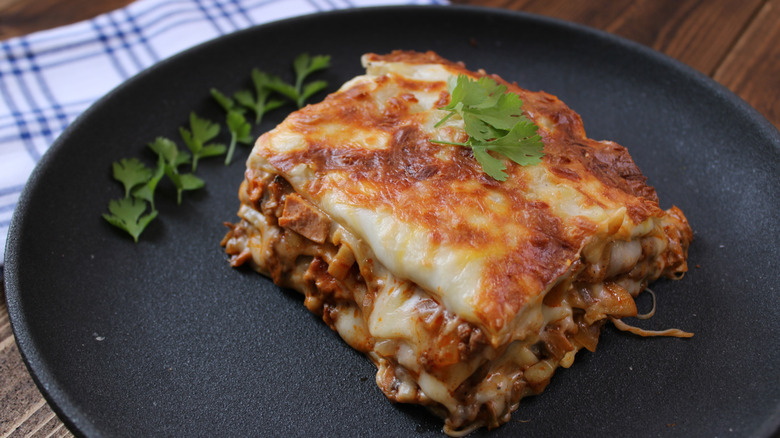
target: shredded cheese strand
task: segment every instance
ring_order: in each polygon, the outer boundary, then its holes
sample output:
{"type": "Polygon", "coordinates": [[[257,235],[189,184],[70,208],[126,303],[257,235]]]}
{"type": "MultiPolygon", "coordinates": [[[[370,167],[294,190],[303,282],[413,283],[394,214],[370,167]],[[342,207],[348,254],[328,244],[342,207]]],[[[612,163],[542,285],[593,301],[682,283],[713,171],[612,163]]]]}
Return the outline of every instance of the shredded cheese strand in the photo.
{"type": "Polygon", "coordinates": [[[484,422],[478,421],[463,429],[459,430],[452,428],[448,425],[444,424],[443,429],[444,433],[451,437],[455,437],[457,438],[464,437],[481,427],[485,426],[484,422]]]}
{"type": "Polygon", "coordinates": [[[642,292],[646,291],[650,293],[652,297],[652,308],[648,313],[635,315],[635,318],[643,320],[648,319],[655,315],[656,308],[656,294],[649,288],[645,288],[642,292]]]}
{"type": "Polygon", "coordinates": [[[660,331],[652,330],[647,330],[629,325],[617,318],[610,317],[610,319],[616,328],[622,331],[626,331],[643,337],[666,336],[682,338],[689,338],[693,336],[693,333],[683,331],[679,329],[668,329],[660,331]]]}

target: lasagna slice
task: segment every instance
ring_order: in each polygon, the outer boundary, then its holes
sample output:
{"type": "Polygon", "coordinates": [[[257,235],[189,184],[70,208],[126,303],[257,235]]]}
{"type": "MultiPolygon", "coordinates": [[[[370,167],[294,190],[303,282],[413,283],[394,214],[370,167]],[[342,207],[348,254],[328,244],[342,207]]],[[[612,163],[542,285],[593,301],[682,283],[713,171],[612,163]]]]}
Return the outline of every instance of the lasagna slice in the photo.
{"type": "Polygon", "coordinates": [[[469,148],[430,141],[466,142],[463,120],[454,116],[436,128],[450,99],[448,80],[462,74],[475,78],[489,76],[483,71],[471,71],[436,54],[398,51],[386,55],[368,54],[361,59],[368,72],[351,80],[320,103],[301,108],[255,142],[239,192],[239,223],[233,224],[222,243],[233,266],[248,265],[280,285],[302,292],[306,308],[317,314],[351,346],[367,355],[377,368],[376,383],[391,401],[425,405],[445,419],[445,431],[456,435],[482,426],[493,428],[507,422],[523,396],[542,392],[557,366],[569,367],[579,349],[594,350],[605,321],[637,315],[634,299],[657,277],[679,278],[687,271],[686,258],[692,232],[680,209],[661,210],[656,194],[622,145],[587,138],[580,117],[557,98],[543,92],[531,92],[490,75],[522,99],[524,115],[536,124],[545,149],[542,163],[522,167],[505,159],[507,179],[499,182],[486,174],[469,148]]]}

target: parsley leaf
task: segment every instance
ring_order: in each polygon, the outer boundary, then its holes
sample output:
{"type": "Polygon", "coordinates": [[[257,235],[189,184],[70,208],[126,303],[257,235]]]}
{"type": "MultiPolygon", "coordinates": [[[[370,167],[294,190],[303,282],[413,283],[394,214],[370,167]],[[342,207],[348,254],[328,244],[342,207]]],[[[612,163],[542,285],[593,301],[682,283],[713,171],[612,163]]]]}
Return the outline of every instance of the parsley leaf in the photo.
{"type": "MultiPolygon", "coordinates": [[[[283,105],[285,101],[278,99],[268,99],[274,90],[267,85],[273,81],[272,76],[257,69],[252,69],[251,76],[255,91],[254,94],[248,90],[240,90],[234,94],[234,98],[240,105],[253,111],[255,114],[254,124],[257,125],[261,123],[264,114],[283,105]]],[[[226,107],[226,111],[231,110],[226,107]]]]}
{"type": "Polygon", "coordinates": [[[191,157],[189,153],[179,150],[175,143],[171,140],[163,137],[157,137],[154,142],[147,144],[151,149],[158,154],[158,160],[162,158],[164,165],[164,172],[175,186],[177,190],[177,204],[181,204],[183,191],[199,189],[204,186],[206,182],[192,174],[183,174],[179,173],[178,168],[181,164],[185,164],[189,162],[191,157]]]}
{"type": "Polygon", "coordinates": [[[165,166],[165,173],[172,182],[173,182],[177,189],[177,204],[181,205],[182,195],[183,191],[195,190],[203,187],[205,183],[203,180],[191,173],[183,174],[178,173],[172,166],[165,166]]]}
{"type": "Polygon", "coordinates": [[[132,189],[137,186],[146,182],[152,177],[152,171],[136,158],[131,158],[129,159],[122,159],[118,162],[114,162],[112,166],[113,177],[124,185],[125,197],[129,197],[132,189]]]}
{"type": "Polygon", "coordinates": [[[496,83],[493,79],[486,77],[474,80],[465,75],[459,75],[455,81],[449,83],[451,98],[450,104],[440,109],[450,112],[434,126],[438,128],[455,115],[460,116],[469,138],[464,144],[439,140],[431,140],[430,142],[471,147],[477,160],[487,174],[497,180],[502,181],[507,180],[506,167],[504,162],[489,152],[500,154],[520,165],[530,165],[540,163],[543,155],[543,145],[540,137],[537,133],[538,127],[522,113],[522,101],[516,93],[507,93],[507,87],[496,83]]]}
{"type": "Polygon", "coordinates": [[[306,100],[313,95],[327,87],[327,82],[322,80],[314,81],[303,86],[305,79],[311,74],[315,72],[329,67],[330,63],[330,55],[319,55],[312,57],[307,53],[302,53],[293,61],[293,66],[296,77],[295,85],[287,84],[278,77],[272,76],[266,86],[287,97],[297,104],[299,108],[303,107],[306,100]]]}
{"type": "Polygon", "coordinates": [[[137,241],[140,234],[147,225],[156,217],[157,213],[152,202],[152,213],[142,216],[146,209],[146,201],[135,199],[135,191],[147,186],[154,177],[153,172],[136,158],[122,160],[113,163],[112,168],[114,178],[124,184],[125,198],[118,200],[109,201],[109,214],[103,214],[104,219],[113,225],[127,232],[137,241]]]}
{"type": "Polygon", "coordinates": [[[144,200],[150,203],[153,211],[156,210],[154,199],[154,193],[159,182],[164,175],[165,163],[164,158],[160,155],[158,155],[158,161],[157,166],[154,172],[151,176],[151,178],[142,185],[135,188],[132,192],[133,197],[135,198],[144,200]]]}
{"type": "Polygon", "coordinates": [[[236,105],[236,101],[233,99],[227,96],[215,88],[210,88],[210,94],[217,102],[226,112],[232,110],[243,112],[244,109],[236,105]]]}
{"type": "Polygon", "coordinates": [[[226,123],[231,134],[231,139],[227,154],[226,156],[225,165],[229,165],[232,159],[234,153],[235,147],[238,142],[246,144],[250,144],[253,140],[251,133],[251,124],[247,122],[244,116],[239,112],[230,110],[226,117],[226,123]]]}
{"type": "MultiPolygon", "coordinates": [[[[228,97],[212,87],[211,92],[212,96],[217,100],[226,112],[226,124],[230,132],[231,138],[227,151],[225,165],[229,165],[234,154],[236,143],[250,144],[253,140],[251,133],[252,125],[247,121],[243,114],[245,109],[235,103],[242,100],[248,105],[253,105],[257,103],[253,100],[252,93],[246,89],[235,93],[236,101],[228,97]]],[[[260,120],[264,112],[270,109],[265,106],[265,102],[263,102],[253,109],[258,112],[256,120],[260,120]]],[[[274,101],[279,103],[281,106],[282,101],[274,101]]]]}
{"type": "Polygon", "coordinates": [[[164,159],[165,164],[170,165],[176,168],[180,165],[190,162],[191,156],[187,151],[182,151],[178,149],[175,142],[165,137],[157,137],[154,142],[148,143],[148,147],[164,159]]]}
{"type": "Polygon", "coordinates": [[[252,125],[245,115],[250,111],[254,114],[254,125],[260,124],[264,114],[285,104],[285,100],[273,94],[278,93],[290,99],[300,107],[313,95],[327,87],[326,81],[304,82],[312,73],[329,67],[331,56],[302,54],[294,59],[293,68],[296,76],[295,85],[288,84],[277,77],[253,68],[251,75],[254,90],[241,90],[228,97],[215,88],[210,89],[211,95],[226,112],[225,122],[231,137],[229,148],[222,144],[208,143],[220,134],[221,125],[197,116],[194,112],[190,112],[189,127],[180,127],[179,132],[189,151],[179,149],[175,142],[167,138],[159,137],[146,145],[157,154],[157,166],[152,170],[136,158],[124,159],[112,164],[113,177],[123,184],[125,195],[123,199],[109,201],[109,214],[102,214],[106,221],[130,234],[136,242],[144,229],[158,214],[155,204],[155,191],[163,177],[167,176],[177,189],[177,203],[181,205],[183,192],[202,188],[206,182],[194,175],[200,159],[226,153],[226,165],[230,163],[237,143],[250,144],[253,140],[251,133],[252,125]],[[181,173],[178,167],[191,163],[192,173],[181,173]],[[148,202],[151,211],[146,214],[148,202]]]}
{"type": "Polygon", "coordinates": [[[150,214],[143,215],[147,208],[146,202],[132,198],[127,197],[119,200],[111,200],[109,203],[109,210],[110,214],[103,214],[102,217],[112,225],[125,231],[131,235],[137,244],[138,238],[147,225],[159,214],[154,209],[150,214]]]}
{"type": "Polygon", "coordinates": [[[193,111],[190,115],[190,131],[183,127],[179,127],[180,135],[192,153],[192,172],[196,171],[199,158],[215,156],[225,153],[226,147],[221,144],[205,144],[218,135],[220,131],[220,125],[203,118],[198,117],[193,111]]]}

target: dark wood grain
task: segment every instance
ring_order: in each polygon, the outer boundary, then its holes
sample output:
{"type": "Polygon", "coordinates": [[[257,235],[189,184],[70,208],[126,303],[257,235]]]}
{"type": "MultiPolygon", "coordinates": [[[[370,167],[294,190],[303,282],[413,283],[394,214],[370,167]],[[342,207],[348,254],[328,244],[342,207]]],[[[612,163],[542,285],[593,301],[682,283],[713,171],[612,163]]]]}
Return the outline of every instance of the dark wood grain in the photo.
{"type": "Polygon", "coordinates": [[[735,45],[715,71],[714,79],[729,88],[749,103],[780,129],[780,0],[770,0],[764,4],[749,26],[737,41],[735,45]]]}
{"type": "Polygon", "coordinates": [[[555,0],[450,0],[456,4],[512,9],[557,18],[603,30],[637,42],[670,56],[713,78],[730,89],[765,116],[776,127],[780,128],[780,19],[780,2],[776,0],[599,0],[577,1],[555,0]]]}
{"type": "Polygon", "coordinates": [[[81,21],[124,6],[132,2],[134,0],[0,0],[0,40],[41,30],[81,21]]]}
{"type": "Polygon", "coordinates": [[[486,1],[466,0],[456,0],[454,3],[508,8],[563,19],[610,32],[640,43],[680,60],[706,74],[711,75],[765,1],[763,0],[722,0],[718,1],[702,0],[596,0],[571,2],[540,0],[490,0],[486,1]]]}
{"type": "Polygon", "coordinates": [[[32,380],[22,359],[14,340],[5,303],[4,285],[0,282],[0,345],[0,437],[59,437],[72,436],[57,417],[49,406],[32,380]]]}
{"type": "Polygon", "coordinates": [[[569,1],[525,0],[455,0],[451,3],[458,4],[515,10],[552,17],[583,24],[600,29],[606,29],[613,23],[620,21],[622,16],[628,12],[636,0],[613,0],[569,1]]]}
{"type": "Polygon", "coordinates": [[[606,30],[641,43],[681,61],[707,75],[712,75],[741,33],[761,6],[763,0],[729,0],[713,1],[645,0],[636,2],[620,22],[613,23],[606,30]]]}
{"type": "MultiPolygon", "coordinates": [[[[706,74],[730,89],[755,108],[780,129],[780,0],[466,0],[450,0],[454,3],[517,10],[561,19],[582,24],[624,37],[664,53],[706,74]]],[[[0,396],[0,437],[35,436],[71,436],[67,430],[48,406],[29,375],[14,341],[6,308],[4,291],[0,282],[0,396]]],[[[0,40],[82,20],[131,3],[133,0],[0,0],[0,40]]]]}

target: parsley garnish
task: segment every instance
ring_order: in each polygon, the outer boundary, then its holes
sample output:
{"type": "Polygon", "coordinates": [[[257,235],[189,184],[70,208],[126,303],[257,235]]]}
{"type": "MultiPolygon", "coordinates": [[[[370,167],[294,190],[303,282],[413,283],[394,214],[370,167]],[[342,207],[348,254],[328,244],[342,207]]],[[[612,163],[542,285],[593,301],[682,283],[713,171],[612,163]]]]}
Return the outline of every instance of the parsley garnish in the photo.
{"type": "Polygon", "coordinates": [[[273,93],[279,93],[295,103],[300,109],[311,96],[327,87],[327,82],[323,80],[314,81],[304,85],[306,78],[313,73],[329,67],[330,56],[324,55],[311,56],[305,53],[295,58],[293,68],[296,78],[294,85],[285,82],[280,78],[261,71],[256,68],[252,70],[251,75],[254,91],[248,90],[240,90],[234,93],[232,99],[213,87],[210,91],[211,95],[226,112],[225,122],[231,134],[231,140],[227,150],[225,164],[230,165],[237,143],[251,144],[254,139],[251,134],[252,125],[244,115],[246,108],[254,113],[254,125],[260,124],[265,113],[283,105],[285,101],[272,98],[273,93]]]}
{"type": "Polygon", "coordinates": [[[191,158],[190,154],[185,151],[180,151],[172,140],[162,137],[157,137],[154,142],[148,144],[149,148],[158,154],[158,162],[162,159],[165,174],[171,181],[177,189],[177,204],[181,204],[182,192],[202,188],[205,184],[203,180],[191,173],[180,173],[178,167],[183,164],[189,163],[191,158]]]}
{"type": "Polygon", "coordinates": [[[155,191],[163,176],[167,176],[177,191],[177,204],[181,204],[183,192],[202,188],[206,183],[194,174],[200,159],[226,154],[225,165],[230,164],[237,143],[250,144],[254,138],[251,132],[253,125],[244,115],[248,110],[254,113],[254,125],[260,125],[264,114],[283,105],[286,100],[272,97],[276,92],[293,101],[298,107],[302,107],[308,98],[327,87],[326,81],[319,80],[303,85],[306,78],[313,73],[329,67],[330,57],[322,55],[312,57],[307,54],[303,54],[294,59],[293,67],[296,76],[295,85],[288,84],[278,77],[270,75],[257,69],[252,69],[251,76],[254,90],[239,90],[230,98],[212,87],[210,94],[225,111],[225,124],[230,134],[230,146],[210,142],[220,135],[221,125],[190,112],[189,127],[180,127],[179,132],[189,151],[179,149],[174,141],[163,137],[158,137],[147,146],[157,154],[157,166],[152,170],[136,158],[124,159],[112,164],[113,177],[124,186],[124,198],[109,201],[109,214],[102,215],[106,221],[130,234],[136,243],[144,228],[158,215],[155,205],[155,191]],[[192,173],[182,173],[179,167],[191,163],[192,173]],[[149,206],[151,211],[144,215],[149,206]]]}
{"type": "Polygon", "coordinates": [[[114,162],[112,166],[113,173],[113,177],[124,185],[125,192],[125,198],[129,197],[133,188],[148,181],[152,175],[152,171],[136,158],[132,158],[128,159],[122,159],[118,162],[114,162]]]}
{"type": "Polygon", "coordinates": [[[199,158],[215,156],[225,154],[226,148],[223,144],[207,143],[218,135],[220,131],[220,125],[203,118],[198,117],[193,111],[190,115],[190,131],[183,127],[179,127],[180,135],[192,153],[192,172],[196,171],[199,158]]]}
{"type": "MultiPolygon", "coordinates": [[[[225,165],[229,165],[232,160],[236,144],[239,143],[250,144],[253,139],[251,133],[252,125],[247,121],[243,114],[246,110],[235,103],[241,100],[238,96],[242,94],[244,102],[254,105],[258,103],[253,100],[251,91],[246,90],[242,90],[234,94],[235,100],[228,97],[213,87],[210,91],[212,96],[226,112],[226,117],[225,121],[231,136],[230,143],[227,149],[225,165]]],[[[261,120],[263,114],[267,109],[263,100],[263,103],[252,107],[253,111],[257,111],[257,116],[256,120],[261,120]]]]}
{"type": "Polygon", "coordinates": [[[125,198],[109,201],[109,214],[102,214],[103,218],[111,224],[129,233],[137,243],[140,234],[143,230],[157,215],[153,202],[150,214],[143,215],[147,208],[145,197],[135,195],[139,190],[148,187],[149,182],[156,177],[155,173],[134,157],[114,162],[112,166],[114,178],[123,184],[125,191],[125,198]]]}
{"type": "Polygon", "coordinates": [[[312,57],[308,53],[303,53],[294,60],[293,66],[296,77],[295,85],[287,84],[277,77],[272,77],[267,86],[273,90],[291,99],[299,108],[303,107],[306,100],[313,95],[327,87],[327,82],[323,80],[314,81],[309,83],[304,87],[304,80],[312,73],[329,67],[330,63],[330,56],[324,55],[319,55],[312,57]]]}
{"type": "Polygon", "coordinates": [[[235,111],[228,111],[226,118],[226,123],[231,134],[231,141],[225,161],[226,165],[230,164],[237,143],[250,144],[254,138],[251,134],[252,125],[248,122],[246,120],[242,113],[235,111]]]}
{"type": "Polygon", "coordinates": [[[272,81],[272,77],[268,74],[257,69],[252,69],[251,76],[255,91],[254,93],[248,90],[240,90],[234,94],[235,100],[241,105],[251,110],[255,113],[255,117],[254,124],[257,125],[261,123],[263,115],[267,112],[283,105],[284,101],[280,99],[268,99],[273,90],[268,86],[272,81]]]}
{"type": "Polygon", "coordinates": [[[158,155],[157,167],[151,177],[142,185],[135,188],[132,192],[133,197],[135,198],[144,200],[150,203],[152,210],[156,209],[154,201],[154,193],[159,182],[165,174],[165,159],[160,155],[158,155]]]}
{"type": "MultiPolygon", "coordinates": [[[[220,106],[227,112],[233,110],[242,112],[245,110],[242,108],[237,106],[235,100],[227,96],[215,88],[211,88],[210,91],[211,96],[215,99],[220,106]]],[[[242,92],[248,92],[248,90],[242,90],[242,92]]]]}
{"type": "Polygon", "coordinates": [[[128,232],[133,238],[135,242],[138,242],[138,238],[144,229],[158,214],[157,210],[152,210],[150,214],[143,215],[147,207],[146,202],[133,198],[128,197],[118,200],[111,200],[109,203],[109,212],[112,214],[102,214],[103,218],[113,225],[128,232]]]}
{"type": "Polygon", "coordinates": [[[487,174],[497,180],[504,181],[507,177],[505,163],[488,152],[494,152],[505,156],[519,165],[537,164],[541,161],[543,145],[537,131],[538,127],[522,114],[522,101],[516,93],[507,93],[507,86],[497,84],[494,80],[484,77],[474,80],[465,75],[459,75],[454,83],[450,82],[451,103],[441,109],[450,112],[435,125],[436,129],[456,114],[462,118],[469,139],[464,143],[451,142],[440,140],[429,140],[435,143],[463,146],[472,148],[475,157],[487,174]]]}

